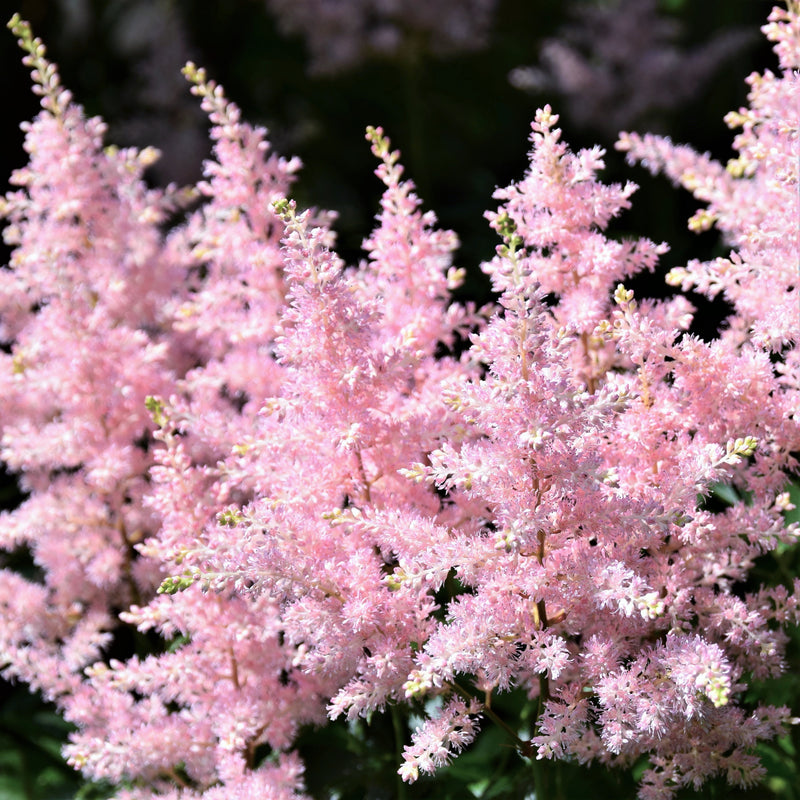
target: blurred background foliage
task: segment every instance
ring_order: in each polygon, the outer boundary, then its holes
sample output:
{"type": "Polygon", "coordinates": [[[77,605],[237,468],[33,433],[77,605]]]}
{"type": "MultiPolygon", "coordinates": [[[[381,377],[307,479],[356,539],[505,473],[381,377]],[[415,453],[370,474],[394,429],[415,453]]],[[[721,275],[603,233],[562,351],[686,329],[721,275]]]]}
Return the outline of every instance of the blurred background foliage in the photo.
{"type": "MultiPolygon", "coordinates": [[[[639,182],[632,209],[612,225],[615,235],[644,235],[672,246],[656,274],[630,283],[639,295],[667,295],[663,276],[670,267],[725,251],[715,233],[691,234],[685,227],[696,201],[640,168],[628,168],[613,148],[616,128],[664,133],[724,161],[731,156],[731,133],[721,120],[727,111],[746,104],[745,76],[775,66],[775,58],[759,31],[773,3],[764,0],[498,0],[485,48],[442,58],[418,43],[384,58],[375,54],[337,72],[314,72],[303,35],[283,35],[266,0],[0,0],[4,22],[16,11],[32,23],[77,101],[109,122],[109,143],[160,147],[164,157],[150,175],[154,183],[197,181],[208,150],[207,122],[179,72],[188,59],[204,67],[242,109],[246,120],[267,126],[275,149],[305,162],[295,193],[298,203],[337,210],[339,251],[352,264],[361,258],[360,244],[372,227],[381,190],[364,134],[367,124],[384,126],[428,208],[436,211],[442,226],[456,230],[463,244],[456,259],[470,276],[460,294],[484,303],[490,292],[477,265],[493,256],[496,239],[481,215],[493,206],[492,190],[523,176],[531,122],[536,108],[549,102],[560,115],[565,140],[575,149],[600,144],[608,150],[605,180],[639,182]]],[[[534,782],[547,786],[549,798],[634,798],[638,768],[626,774],[566,764],[528,763],[518,756],[499,728],[487,727],[474,746],[436,777],[406,788],[395,775],[411,719],[397,710],[354,724],[339,722],[303,733],[298,746],[307,763],[308,790],[317,798],[532,798],[534,782]]],[[[83,784],[61,760],[58,749],[69,731],[52,707],[22,687],[0,683],[0,800],[92,800],[110,795],[112,787],[83,784]]],[[[4,111],[0,118],[0,179],[26,162],[19,125],[39,110],[12,34],[0,35],[4,111]]],[[[744,792],[713,782],[695,797],[800,800],[800,731],[761,749],[768,776],[763,786],[744,792]]],[[[792,630],[787,673],[781,680],[753,687],[747,699],[800,707],[800,635],[792,630]]],[[[753,583],[790,582],[800,571],[798,550],[786,549],[762,558],[753,574],[753,583]]],[[[724,301],[707,302],[692,295],[698,309],[694,332],[711,336],[726,313],[724,301]]],[[[511,693],[501,698],[497,711],[524,726],[524,697],[511,693]]],[[[19,500],[12,480],[0,478],[0,506],[10,508],[19,500]]],[[[800,507],[800,487],[793,485],[793,500],[800,507]]],[[[4,556],[4,566],[25,569],[4,556]]],[[[730,495],[721,489],[719,502],[730,502],[730,495]]]]}

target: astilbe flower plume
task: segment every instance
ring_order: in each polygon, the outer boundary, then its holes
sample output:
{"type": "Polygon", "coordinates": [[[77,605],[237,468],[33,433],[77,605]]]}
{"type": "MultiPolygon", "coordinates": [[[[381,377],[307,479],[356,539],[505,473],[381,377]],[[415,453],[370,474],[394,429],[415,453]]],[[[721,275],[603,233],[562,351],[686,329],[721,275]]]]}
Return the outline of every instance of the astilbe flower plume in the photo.
{"type": "MultiPolygon", "coordinates": [[[[365,246],[372,258],[358,269],[346,269],[330,248],[331,232],[285,198],[272,203],[275,227],[284,237],[279,271],[286,302],[273,327],[264,313],[260,341],[243,336],[230,343],[223,358],[189,373],[178,396],[149,403],[162,425],[163,448],[154,472],[154,501],[165,520],[160,535],[149,540],[140,551],[182,570],[147,607],[133,608],[124,618],[169,637],[178,632],[189,640],[169,655],[93,669],[80,733],[67,751],[93,775],[169,775],[168,763],[180,762],[198,792],[218,780],[245,797],[257,747],[286,750],[302,723],[324,721],[326,702],[348,681],[357,686],[360,711],[383,706],[388,691],[398,692],[412,667],[410,642],[425,639],[431,602],[397,601],[383,582],[385,559],[373,535],[349,533],[340,522],[342,505],[384,507],[406,495],[408,506],[435,511],[435,496],[400,477],[398,470],[428,452],[449,422],[440,398],[442,380],[451,378],[456,361],[434,358],[438,343],[453,343],[455,332],[468,323],[468,310],[447,304],[448,290],[461,276],[448,268],[456,237],[433,229],[433,216],[417,211],[418,202],[380,131],[370,133],[383,165],[378,171],[386,185],[380,226],[365,246]],[[269,379],[247,380],[248,398],[237,415],[221,413],[207,382],[226,364],[261,359],[269,379]],[[90,697],[114,696],[115,712],[101,718],[88,712],[90,697]],[[180,752],[168,752],[156,742],[166,725],[180,752]],[[120,760],[118,750],[132,726],[141,731],[120,760]],[[121,714],[131,690],[149,698],[121,714]],[[218,437],[222,420],[239,435],[238,441],[218,437]],[[373,686],[353,677],[363,672],[376,682],[373,686]],[[169,713],[168,702],[181,704],[181,714],[169,713]],[[213,590],[214,604],[209,610],[207,589],[213,590]]],[[[229,251],[207,254],[212,275],[229,251]]],[[[230,370],[228,393],[243,375],[230,370]]],[[[199,89],[220,100],[219,92],[201,83],[199,89]]],[[[252,269],[247,259],[239,260],[240,271],[252,269]]]]}
{"type": "Polygon", "coordinates": [[[114,611],[151,594],[161,581],[158,564],[137,559],[134,546],[159,526],[157,515],[143,505],[152,457],[148,444],[155,427],[143,404],[148,393],[166,390],[186,365],[187,355],[164,307],[186,293],[187,258],[158,232],[173,210],[190,198],[173,186],[164,191],[148,189],[141,175],[157,155],[154,151],[102,149],[103,123],[99,118],[86,119],[45,58],[44,45],[33,39],[29,28],[18,20],[11,20],[25,50],[43,106],[39,116],[25,127],[29,164],[11,177],[16,189],[0,201],[0,212],[7,219],[4,240],[14,248],[10,268],[0,271],[0,334],[5,346],[0,358],[2,457],[7,469],[17,474],[25,499],[19,508],[0,517],[0,547],[32,559],[33,580],[7,568],[0,572],[3,626],[0,630],[0,659],[5,675],[20,678],[52,698],[76,690],[83,667],[98,659],[116,623],[114,611]]]}
{"type": "MultiPolygon", "coordinates": [[[[734,249],[729,256],[706,262],[693,261],[670,272],[666,280],[684,291],[691,289],[712,298],[721,293],[736,311],[722,337],[736,350],[749,340],[760,351],[766,349],[778,352],[796,340],[798,316],[797,233],[798,208],[797,175],[797,130],[800,93],[797,4],[790,4],[789,9],[774,9],[763,31],[774,44],[781,68],[779,75],[768,70],[762,75],[754,73],[747,77],[749,106],[728,114],[725,119],[730,128],[742,128],[733,141],[738,156],[723,165],[658,136],[623,134],[617,146],[628,154],[630,162],[640,161],[653,172],[662,171],[706,204],[690,221],[690,228],[704,231],[713,225],[734,249]]],[[[796,359],[793,348],[785,357],[796,359]]]]}
{"type": "Polygon", "coordinates": [[[751,106],[729,119],[744,125],[729,169],[664,141],[625,135],[620,146],[680,180],[707,204],[692,224],[718,226],[733,249],[729,259],[672,270],[671,283],[727,295],[733,310],[718,338],[705,342],[687,333],[694,309],[682,295],[666,301],[639,300],[623,282],[655,265],[667,247],[646,240],[616,241],[605,230],[629,205],[636,186],[602,184],[603,151],[570,152],[549,106],[536,113],[529,169],[521,180],[495,193],[501,207],[486,215],[502,241],[486,270],[498,301],[480,312],[449,299],[464,273],[452,266],[456,235],[435,228],[380,128],[367,132],[385,191],[363,263],[348,268],[336,254],[330,213],[299,209],[289,195],[297,163],[271,154],[264,131],[247,125],[222,90],[191,64],[185,71],[213,124],[214,157],[198,190],[205,202],[165,238],[159,233],[171,201],[142,187],[140,155],[101,151],[99,122],[85,121],[26,29],[15,23],[32,57],[45,108],[28,133],[32,164],[16,178],[25,190],[6,199],[7,239],[17,250],[3,280],[4,457],[31,496],[3,521],[5,549],[27,544],[45,577],[38,585],[5,570],[3,603],[17,617],[2,628],[4,672],[47,690],[77,727],[66,754],[88,776],[123,782],[118,798],[300,797],[303,767],[292,749],[301,726],[423,701],[431,713],[415,730],[398,772],[408,782],[451,761],[490,719],[512,733],[521,755],[626,766],[648,756],[639,797],[654,800],[718,774],[748,786],[762,775],[753,747],[790,721],[788,709],[743,705],[746,681],[780,674],[785,636],[779,624],[796,623],[799,586],[740,592],[756,557],[797,536],[784,522],[786,477],[800,448],[797,276],[798,243],[798,8],[773,12],[767,31],[780,55],[782,74],[751,78],[751,106]],[[119,608],[119,621],[159,635],[165,651],[118,661],[104,655],[119,608]],[[518,686],[538,709],[529,737],[497,716],[491,698],[518,686]],[[703,497],[724,482],[748,500],[714,513],[703,497]],[[64,181],[64,165],[87,170],[93,181],[64,181]]]}
{"type": "MultiPolygon", "coordinates": [[[[365,537],[331,538],[329,516],[351,498],[385,505],[404,492],[410,506],[435,510],[432,493],[403,479],[397,470],[429,452],[448,423],[440,386],[459,362],[435,357],[438,345],[453,345],[457,333],[473,323],[469,311],[449,302],[449,292],[463,277],[449,264],[456,237],[434,229],[434,216],[417,211],[419,203],[380,130],[370,133],[386,187],[379,227],[364,246],[371,258],[357,269],[346,270],[330,247],[334,240],[323,213],[299,212],[284,198],[297,163],[268,157],[263,133],[239,122],[237,108],[191,64],[186,71],[212,120],[216,160],[206,165],[207,180],[199,189],[210,199],[175,235],[203,265],[203,279],[191,295],[173,304],[176,329],[189,334],[203,363],[175,381],[170,393],[146,403],[161,428],[149,504],[161,517],[160,533],[137,548],[147,558],[182,570],[148,605],[135,605],[122,615],[125,621],[175,642],[172,653],[95,666],[68,704],[66,715],[81,728],[67,751],[72,762],[94,777],[142,779],[165,790],[180,763],[183,786],[201,793],[221,780],[231,794],[252,791],[258,748],[286,751],[302,723],[324,721],[326,702],[364,661],[386,662],[384,681],[399,688],[412,666],[408,653],[396,668],[389,662],[401,643],[424,639],[427,607],[396,608],[397,620],[383,621],[374,594],[391,594],[382,583],[384,558],[365,537]],[[325,641],[325,659],[309,638],[308,620],[322,637],[337,635],[338,654],[325,641]],[[201,588],[216,589],[212,607],[201,588]],[[207,325],[209,319],[225,319],[225,327],[207,325]],[[311,666],[327,662],[327,673],[311,666]],[[253,569],[242,571],[243,556],[253,569]]],[[[263,782],[274,782],[275,766],[258,765],[263,782]]],[[[297,762],[288,756],[279,758],[281,776],[297,762]]],[[[384,701],[378,686],[376,706],[384,701]]]]}

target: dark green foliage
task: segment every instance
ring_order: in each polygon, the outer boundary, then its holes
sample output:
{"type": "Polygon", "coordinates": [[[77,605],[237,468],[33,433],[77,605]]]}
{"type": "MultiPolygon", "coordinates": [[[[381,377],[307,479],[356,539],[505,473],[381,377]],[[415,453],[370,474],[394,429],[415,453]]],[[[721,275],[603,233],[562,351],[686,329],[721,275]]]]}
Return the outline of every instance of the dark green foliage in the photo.
{"type": "MultiPolygon", "coordinates": [[[[24,687],[14,686],[1,682],[0,687],[0,799],[5,800],[66,800],[75,796],[81,786],[80,778],[64,762],[61,756],[61,747],[71,727],[58,716],[52,705],[44,703],[40,697],[30,694],[24,687]]],[[[85,800],[92,800],[98,795],[85,795],[85,800]]]]}

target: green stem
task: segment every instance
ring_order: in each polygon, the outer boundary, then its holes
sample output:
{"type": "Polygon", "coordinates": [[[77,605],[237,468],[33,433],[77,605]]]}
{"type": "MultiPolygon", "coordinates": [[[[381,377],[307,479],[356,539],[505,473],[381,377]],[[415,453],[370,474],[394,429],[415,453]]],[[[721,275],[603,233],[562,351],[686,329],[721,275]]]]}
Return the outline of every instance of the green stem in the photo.
{"type": "MultiPolygon", "coordinates": [[[[396,764],[402,763],[403,744],[405,739],[403,729],[401,715],[396,705],[390,705],[390,711],[394,735],[396,756],[396,764]]],[[[396,777],[396,796],[397,800],[406,800],[406,784],[398,773],[396,777]]]]}
{"type": "Polygon", "coordinates": [[[536,800],[547,800],[551,796],[550,791],[548,770],[542,759],[531,758],[531,762],[534,779],[534,787],[536,800]]]}
{"type": "MultiPolygon", "coordinates": [[[[481,712],[488,718],[506,732],[509,737],[513,740],[516,748],[523,756],[530,757],[531,746],[529,742],[520,738],[514,730],[491,709],[488,705],[484,704],[481,712]]],[[[468,700],[476,699],[467,690],[454,682],[450,682],[455,690],[463,699],[468,700]]]]}
{"type": "MultiPolygon", "coordinates": [[[[514,730],[491,709],[488,705],[484,704],[481,712],[504,731],[512,739],[519,754],[530,760],[534,781],[534,787],[536,800],[548,800],[551,796],[551,790],[550,771],[542,759],[537,759],[535,749],[531,742],[521,739],[514,730]]],[[[539,709],[537,715],[537,722],[543,708],[543,696],[545,701],[549,695],[549,685],[545,676],[539,699],[539,709]]],[[[452,687],[465,700],[475,699],[469,691],[455,682],[451,682],[452,687]]]]}

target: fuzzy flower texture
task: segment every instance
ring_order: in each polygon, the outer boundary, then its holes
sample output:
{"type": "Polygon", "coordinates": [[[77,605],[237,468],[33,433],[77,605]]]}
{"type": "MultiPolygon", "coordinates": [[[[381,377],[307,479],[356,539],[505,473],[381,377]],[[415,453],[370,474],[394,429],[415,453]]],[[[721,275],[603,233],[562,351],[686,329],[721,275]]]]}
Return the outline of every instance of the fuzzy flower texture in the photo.
{"type": "Polygon", "coordinates": [[[85,118],[25,22],[12,19],[43,105],[26,130],[28,161],[0,206],[13,259],[0,273],[0,417],[3,462],[24,492],[20,506],[0,516],[0,664],[5,678],[23,681],[55,702],[75,728],[65,754],[87,777],[115,782],[118,800],[304,798],[303,764],[293,749],[300,728],[404,706],[426,716],[410,737],[398,772],[408,782],[451,761],[488,725],[503,723],[523,757],[629,767],[646,754],[640,800],[661,800],[717,774],[745,787],[762,777],[754,746],[792,722],[789,709],[743,704],[748,681],[781,674],[786,625],[799,623],[800,584],[741,591],[755,558],[798,536],[784,518],[800,445],[800,195],[798,191],[800,8],[774,9],[763,31],[774,44],[781,71],[750,76],[749,106],[729,115],[738,156],[725,166],[660,138],[622,134],[618,148],[690,190],[703,205],[690,224],[720,230],[730,254],[671,270],[666,280],[678,289],[726,298],[732,313],[710,342],[687,333],[694,309],[680,292],[665,302],[635,297],[624,283],[642,270],[654,270],[665,245],[607,237],[603,231],[629,204],[636,186],[601,183],[602,150],[570,151],[548,106],[535,114],[527,174],[494,195],[500,205],[486,216],[500,238],[495,257],[484,265],[497,303],[479,310],[450,299],[464,272],[452,266],[457,239],[425,211],[380,128],[367,132],[385,193],[362,263],[349,267],[336,255],[331,213],[299,209],[289,195],[299,163],[279,157],[202,70],[188,64],[186,74],[212,123],[214,154],[196,188],[151,190],[141,176],[156,154],[103,146],[103,121],[85,118]],[[491,698],[514,687],[526,691],[535,714],[529,729],[499,719],[491,698]],[[704,498],[718,486],[747,499],[719,510],[704,498]]]}

